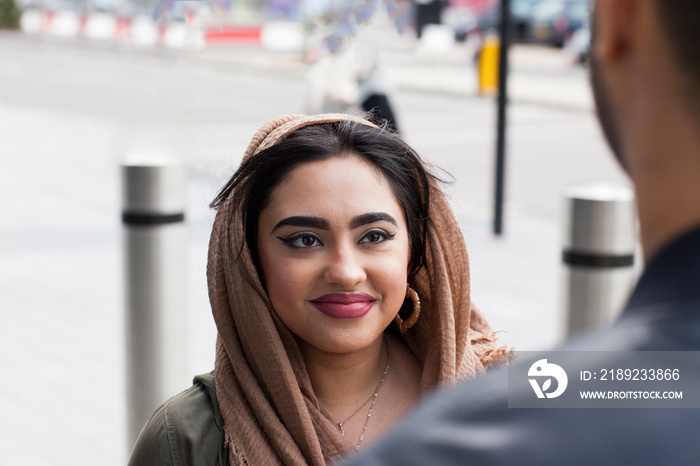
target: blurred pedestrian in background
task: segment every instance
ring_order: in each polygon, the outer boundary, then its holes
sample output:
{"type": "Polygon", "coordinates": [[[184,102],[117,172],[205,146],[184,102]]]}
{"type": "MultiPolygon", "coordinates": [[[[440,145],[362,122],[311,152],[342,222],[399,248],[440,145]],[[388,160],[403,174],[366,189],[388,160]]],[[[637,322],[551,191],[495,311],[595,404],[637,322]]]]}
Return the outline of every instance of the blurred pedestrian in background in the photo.
{"type": "MultiPolygon", "coordinates": [[[[655,351],[684,352],[700,350],[700,202],[700,80],[700,32],[696,20],[700,15],[700,2],[693,0],[596,0],[593,17],[592,80],[600,122],[614,154],[629,175],[637,191],[641,241],[647,265],[620,320],[610,328],[595,332],[558,348],[563,351],[612,351],[597,367],[631,368],[633,352],[655,351]]],[[[523,395],[508,392],[507,371],[499,372],[440,394],[422,406],[374,448],[348,461],[346,465],[414,465],[477,464],[590,465],[594,464],[677,465],[700,464],[700,445],[697,440],[700,418],[696,409],[508,409],[508,396],[523,395]]],[[[691,397],[696,396],[700,366],[680,370],[691,397]]]]}
{"type": "Polygon", "coordinates": [[[161,405],[142,432],[132,454],[130,465],[177,464],[324,465],[366,447],[409,410],[423,393],[484,373],[487,367],[507,360],[509,349],[498,344],[494,332],[470,299],[468,255],[462,232],[444,194],[416,153],[393,133],[354,116],[334,115],[278,117],[260,128],[247,148],[242,164],[211,205],[218,209],[211,236],[207,274],[210,300],[218,331],[215,372],[197,377],[194,386],[161,405]]]}
{"type": "Polygon", "coordinates": [[[392,103],[395,86],[390,72],[384,64],[383,53],[402,40],[398,27],[412,5],[406,0],[373,0],[357,1],[335,0],[304,0],[300,9],[307,36],[307,55],[312,64],[306,79],[305,104],[307,113],[354,112],[360,109],[371,113],[374,120],[387,123],[390,129],[397,131],[399,127],[395,110],[392,103]]]}

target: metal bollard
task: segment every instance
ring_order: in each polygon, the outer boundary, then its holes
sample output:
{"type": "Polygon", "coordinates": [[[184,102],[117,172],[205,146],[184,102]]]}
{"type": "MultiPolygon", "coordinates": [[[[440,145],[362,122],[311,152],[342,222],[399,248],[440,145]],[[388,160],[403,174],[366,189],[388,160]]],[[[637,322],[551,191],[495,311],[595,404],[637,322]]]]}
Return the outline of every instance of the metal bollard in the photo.
{"type": "Polygon", "coordinates": [[[567,187],[564,194],[567,205],[567,217],[563,245],[564,283],[564,306],[567,316],[567,331],[569,335],[611,323],[619,314],[627,300],[635,279],[634,258],[637,241],[636,226],[636,214],[633,191],[626,187],[601,183],[585,183],[567,187]]]}
{"type": "Polygon", "coordinates": [[[160,404],[187,386],[185,334],[185,277],[186,235],[184,219],[185,189],[185,174],[183,165],[171,163],[122,164],[122,179],[124,239],[126,323],[127,436],[130,451],[144,425],[160,404]]]}

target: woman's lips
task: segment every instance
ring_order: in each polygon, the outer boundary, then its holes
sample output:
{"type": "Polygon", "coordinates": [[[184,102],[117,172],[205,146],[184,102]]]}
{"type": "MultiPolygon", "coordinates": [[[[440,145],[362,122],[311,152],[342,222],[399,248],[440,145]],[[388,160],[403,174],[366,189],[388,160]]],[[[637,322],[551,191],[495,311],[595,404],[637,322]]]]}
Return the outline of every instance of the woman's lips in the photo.
{"type": "Polygon", "coordinates": [[[337,293],[325,295],[310,301],[317,309],[327,316],[335,318],[356,318],[361,317],[368,313],[376,301],[372,296],[364,293],[345,294],[337,293]]]}

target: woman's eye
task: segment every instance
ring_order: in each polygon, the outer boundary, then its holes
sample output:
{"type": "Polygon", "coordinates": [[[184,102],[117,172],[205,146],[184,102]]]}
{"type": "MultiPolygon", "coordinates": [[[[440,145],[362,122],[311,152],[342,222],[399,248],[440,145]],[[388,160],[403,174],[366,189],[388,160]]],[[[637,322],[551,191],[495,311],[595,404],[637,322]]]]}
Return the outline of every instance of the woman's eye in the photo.
{"type": "Polygon", "coordinates": [[[359,243],[368,243],[373,244],[380,243],[384,241],[392,239],[395,236],[381,230],[373,230],[368,232],[360,239],[359,243]]]}
{"type": "Polygon", "coordinates": [[[317,236],[309,234],[300,234],[302,235],[297,235],[287,238],[279,238],[287,245],[296,248],[309,248],[321,245],[322,244],[320,240],[317,236]]]}

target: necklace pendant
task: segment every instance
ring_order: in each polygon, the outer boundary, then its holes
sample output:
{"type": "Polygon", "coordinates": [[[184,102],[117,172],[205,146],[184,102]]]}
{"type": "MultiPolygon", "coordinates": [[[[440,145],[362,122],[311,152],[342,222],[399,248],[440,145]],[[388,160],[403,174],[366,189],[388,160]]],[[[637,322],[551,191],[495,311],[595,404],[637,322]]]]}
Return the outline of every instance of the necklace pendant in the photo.
{"type": "Polygon", "coordinates": [[[386,336],[384,336],[384,342],[386,346],[387,358],[386,366],[382,376],[374,391],[361,406],[354,411],[351,415],[341,422],[336,422],[342,436],[346,436],[343,428],[343,424],[351,419],[362,409],[369,403],[369,410],[365,418],[364,424],[363,424],[357,444],[355,446],[356,451],[360,451],[360,445],[363,441],[365,432],[372,413],[380,390],[385,380],[385,378],[389,370],[391,362],[391,356],[390,347],[386,336]]]}

